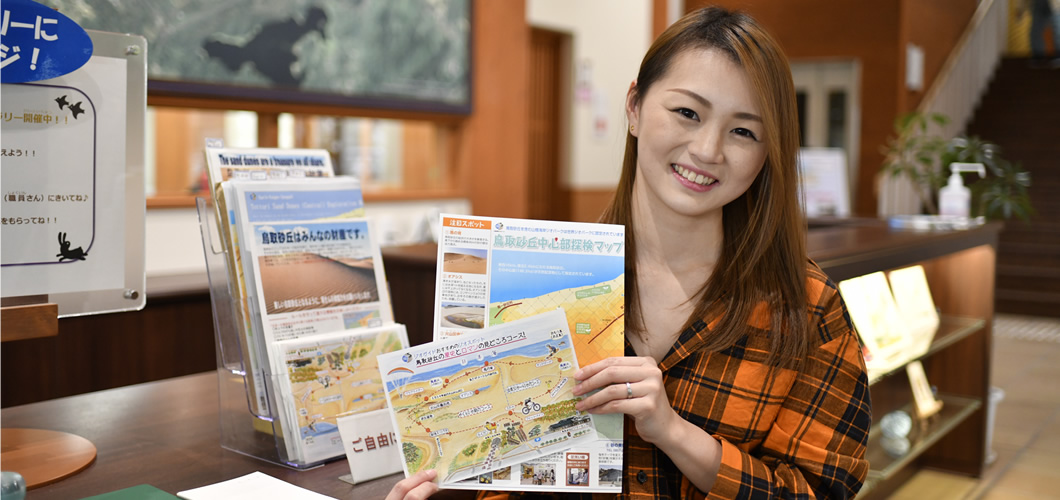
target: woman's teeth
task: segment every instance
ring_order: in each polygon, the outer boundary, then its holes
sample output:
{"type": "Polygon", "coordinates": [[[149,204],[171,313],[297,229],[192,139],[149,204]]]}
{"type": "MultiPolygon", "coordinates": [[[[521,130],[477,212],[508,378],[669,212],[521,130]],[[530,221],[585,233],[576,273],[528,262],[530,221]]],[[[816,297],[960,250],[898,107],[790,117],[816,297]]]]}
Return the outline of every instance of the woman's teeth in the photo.
{"type": "Polygon", "coordinates": [[[697,174],[685,168],[675,164],[671,164],[671,168],[681,176],[693,183],[706,186],[714,183],[717,180],[700,174],[697,174]]]}

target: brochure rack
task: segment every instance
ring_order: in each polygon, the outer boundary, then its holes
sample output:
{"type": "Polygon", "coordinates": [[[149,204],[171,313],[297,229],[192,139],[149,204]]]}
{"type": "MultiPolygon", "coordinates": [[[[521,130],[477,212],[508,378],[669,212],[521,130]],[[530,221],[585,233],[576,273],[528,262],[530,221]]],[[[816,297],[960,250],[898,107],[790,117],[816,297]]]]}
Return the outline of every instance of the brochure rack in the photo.
{"type": "Polygon", "coordinates": [[[278,412],[274,402],[279,400],[275,394],[276,380],[266,371],[252,372],[247,361],[250,355],[244,332],[237,293],[233,293],[235,285],[229,281],[228,247],[223,243],[213,209],[207,206],[207,201],[200,197],[196,202],[207,270],[214,323],[219,397],[219,412],[221,431],[221,446],[225,449],[298,470],[319,466],[325,462],[303,463],[288,456],[278,412]],[[252,395],[255,376],[261,379],[267,395],[263,411],[258,411],[252,395]]]}

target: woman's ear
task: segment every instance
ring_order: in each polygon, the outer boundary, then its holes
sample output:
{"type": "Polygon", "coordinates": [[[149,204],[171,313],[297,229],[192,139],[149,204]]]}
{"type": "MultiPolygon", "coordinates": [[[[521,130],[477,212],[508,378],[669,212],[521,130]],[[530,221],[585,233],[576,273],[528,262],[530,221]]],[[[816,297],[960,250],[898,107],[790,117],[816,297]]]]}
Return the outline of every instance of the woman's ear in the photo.
{"type": "Polygon", "coordinates": [[[627,93],[625,109],[626,109],[627,120],[629,124],[629,133],[635,137],[639,136],[639,129],[638,125],[639,121],[639,105],[638,90],[635,79],[631,84],[627,93]]]}

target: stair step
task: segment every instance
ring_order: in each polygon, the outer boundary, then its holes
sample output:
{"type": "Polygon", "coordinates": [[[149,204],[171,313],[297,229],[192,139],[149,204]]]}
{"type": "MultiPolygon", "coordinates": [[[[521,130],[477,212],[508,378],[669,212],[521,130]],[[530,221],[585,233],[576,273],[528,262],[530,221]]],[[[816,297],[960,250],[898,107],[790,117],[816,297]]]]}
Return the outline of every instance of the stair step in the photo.
{"type": "Polygon", "coordinates": [[[1048,317],[1060,317],[1060,304],[1056,304],[1045,302],[1039,302],[1027,301],[1020,299],[1012,300],[995,298],[995,312],[1018,315],[1048,317]]]}
{"type": "Polygon", "coordinates": [[[1008,251],[1004,252],[999,252],[997,261],[998,265],[1022,265],[1046,268],[1060,267],[1060,254],[1024,253],[1014,253],[1008,251]]]}
{"type": "Polygon", "coordinates": [[[999,312],[1053,316],[1060,317],[1060,197],[1054,194],[1060,191],[1060,91],[1060,71],[1030,68],[1028,59],[1007,58],[1002,61],[967,128],[967,133],[998,144],[1005,159],[1021,163],[1031,176],[1031,185],[1028,191],[1035,214],[1028,223],[1020,220],[1007,221],[999,237],[995,286],[995,309],[999,312]]]}
{"type": "Polygon", "coordinates": [[[1004,275],[999,272],[996,278],[996,289],[1015,290],[1040,293],[1057,293],[1060,289],[1060,274],[1050,278],[1046,278],[1038,276],[1033,277],[1025,276],[1016,276],[1004,275]]]}
{"type": "Polygon", "coordinates": [[[1060,307],[1060,292],[1045,292],[1022,290],[1017,290],[997,288],[995,292],[995,299],[1007,301],[1016,301],[1033,302],[1043,304],[1051,304],[1056,307],[1060,307]]]}
{"type": "Polygon", "coordinates": [[[1029,266],[1014,264],[998,265],[996,269],[996,274],[998,277],[1005,276],[1017,278],[1034,278],[1039,277],[1049,279],[1055,279],[1060,278],[1060,268],[1048,268],[1029,266]]]}

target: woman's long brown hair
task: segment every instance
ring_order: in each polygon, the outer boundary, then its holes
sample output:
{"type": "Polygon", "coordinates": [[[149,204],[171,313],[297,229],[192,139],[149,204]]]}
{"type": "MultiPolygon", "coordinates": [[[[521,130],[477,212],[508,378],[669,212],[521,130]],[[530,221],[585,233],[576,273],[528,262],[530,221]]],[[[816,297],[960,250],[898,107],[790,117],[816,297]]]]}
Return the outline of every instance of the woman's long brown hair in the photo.
{"type": "MultiPolygon", "coordinates": [[[[767,154],[764,166],[746,192],[723,208],[723,239],[720,257],[711,276],[701,287],[696,306],[685,324],[685,329],[705,318],[718,318],[706,347],[715,351],[730,347],[747,334],[752,315],[768,315],[761,327],[772,329],[769,361],[776,366],[792,366],[806,355],[809,331],[806,297],[806,272],[805,225],[798,197],[798,126],[795,94],[788,62],[776,41],[748,16],[713,7],[693,11],[676,22],[657,38],[643,58],[633,95],[638,105],[651,86],[665,74],[676,55],[691,49],[716,49],[728,54],[735,63],[746,71],[763,116],[767,154]]],[[[637,165],[637,138],[627,133],[622,172],[616,193],[600,222],[626,225],[627,330],[641,335],[645,330],[639,304],[636,276],[636,250],[631,201],[637,165]]]]}

